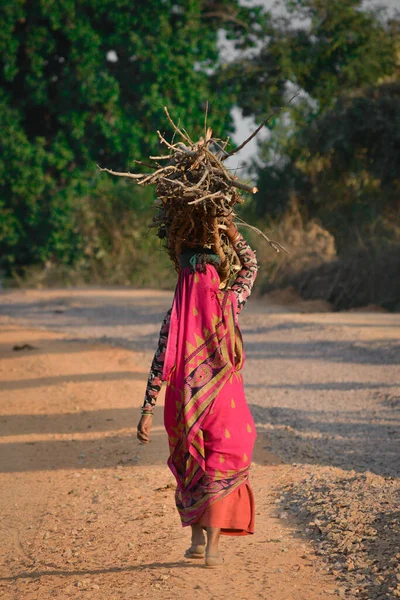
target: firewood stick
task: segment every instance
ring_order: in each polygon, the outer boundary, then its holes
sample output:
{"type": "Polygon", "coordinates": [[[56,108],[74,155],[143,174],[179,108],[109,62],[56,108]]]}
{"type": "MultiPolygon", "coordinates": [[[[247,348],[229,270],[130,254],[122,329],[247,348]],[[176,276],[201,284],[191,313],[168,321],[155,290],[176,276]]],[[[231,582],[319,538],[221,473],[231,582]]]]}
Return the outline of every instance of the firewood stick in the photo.
{"type": "Polygon", "coordinates": [[[255,186],[248,185],[236,180],[231,180],[231,179],[227,181],[229,181],[230,185],[236,188],[241,190],[250,192],[254,194],[258,192],[258,188],[255,186]]]}
{"type": "Polygon", "coordinates": [[[265,119],[247,139],[235,149],[231,152],[225,155],[222,160],[226,160],[229,157],[235,154],[245,147],[259,132],[268,122],[271,118],[281,111],[285,107],[291,103],[294,98],[298,96],[301,92],[297,92],[297,93],[293,95],[289,101],[283,106],[282,106],[277,109],[265,119]]]}
{"type": "Polygon", "coordinates": [[[192,146],[193,146],[193,143],[189,136],[184,134],[175,124],[172,119],[168,111],[167,107],[164,107],[164,110],[169,121],[172,126],[176,132],[192,146]]]}
{"type": "Polygon", "coordinates": [[[221,191],[218,190],[218,191],[204,196],[200,198],[188,203],[188,205],[192,205],[197,204],[207,199],[213,198],[219,195],[220,197],[221,195],[221,191]]]}
{"type": "Polygon", "coordinates": [[[163,167],[152,173],[143,179],[141,183],[144,184],[150,181],[159,176],[159,174],[170,171],[175,172],[173,171],[178,171],[177,167],[173,165],[168,165],[164,167],[163,167]]]}
{"type": "Polygon", "coordinates": [[[138,180],[142,179],[144,176],[144,174],[133,174],[129,172],[117,172],[107,168],[103,168],[98,165],[97,166],[100,171],[104,171],[109,173],[115,176],[126,177],[138,180]]]}

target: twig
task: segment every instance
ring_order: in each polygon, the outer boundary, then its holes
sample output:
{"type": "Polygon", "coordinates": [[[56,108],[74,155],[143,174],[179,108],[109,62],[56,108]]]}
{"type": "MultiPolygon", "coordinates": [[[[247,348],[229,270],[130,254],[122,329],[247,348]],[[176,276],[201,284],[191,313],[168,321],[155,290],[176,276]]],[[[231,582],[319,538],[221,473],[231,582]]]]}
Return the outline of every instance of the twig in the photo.
{"type": "Polygon", "coordinates": [[[227,179],[229,180],[230,185],[238,189],[240,189],[244,191],[250,192],[254,194],[258,192],[258,188],[255,186],[248,185],[236,180],[227,179]]]}
{"type": "Polygon", "coordinates": [[[207,133],[207,126],[208,110],[209,104],[207,99],[206,104],[205,114],[204,123],[204,138],[206,141],[207,133]]]}
{"type": "Polygon", "coordinates": [[[135,163],[140,165],[145,166],[149,168],[155,169],[159,168],[155,165],[150,164],[139,160],[134,160],[135,163]]]}
{"type": "MultiPolygon", "coordinates": [[[[172,145],[168,143],[166,139],[164,138],[159,130],[157,130],[157,133],[159,137],[161,142],[165,144],[166,146],[172,150],[175,150],[176,146],[177,145],[172,145]]],[[[170,158],[170,156],[167,157],[170,158]]]]}
{"type": "Polygon", "coordinates": [[[242,220],[238,221],[238,226],[244,226],[248,227],[263,237],[269,244],[278,253],[282,250],[289,255],[291,253],[278,242],[272,240],[268,238],[266,234],[256,227],[249,224],[242,220]]]}
{"type": "Polygon", "coordinates": [[[212,198],[217,196],[221,196],[222,197],[221,191],[218,190],[218,191],[204,196],[200,198],[195,200],[188,203],[188,205],[192,205],[197,204],[207,199],[212,198]]]}
{"type": "Polygon", "coordinates": [[[168,111],[167,107],[164,107],[164,110],[170,123],[176,132],[191,145],[193,145],[193,143],[186,133],[186,135],[176,126],[171,117],[168,111]]]}
{"type": "Polygon", "coordinates": [[[166,165],[165,167],[161,167],[156,171],[147,176],[140,182],[142,185],[148,183],[146,182],[150,181],[162,173],[168,174],[168,175],[172,174],[168,171],[178,171],[177,167],[173,165],[166,165]]]}
{"type": "Polygon", "coordinates": [[[294,98],[298,96],[301,92],[297,92],[297,93],[293,95],[291,99],[284,105],[275,110],[268,118],[264,120],[250,136],[241,144],[235,149],[229,153],[228,153],[220,160],[225,160],[229,157],[234,155],[246,146],[259,132],[266,124],[269,120],[284,108],[290,104],[294,98]]]}
{"type": "Polygon", "coordinates": [[[115,176],[126,177],[139,180],[143,178],[145,176],[142,174],[133,174],[129,172],[117,172],[107,168],[103,168],[98,165],[97,166],[100,171],[104,171],[109,173],[115,176]]]}

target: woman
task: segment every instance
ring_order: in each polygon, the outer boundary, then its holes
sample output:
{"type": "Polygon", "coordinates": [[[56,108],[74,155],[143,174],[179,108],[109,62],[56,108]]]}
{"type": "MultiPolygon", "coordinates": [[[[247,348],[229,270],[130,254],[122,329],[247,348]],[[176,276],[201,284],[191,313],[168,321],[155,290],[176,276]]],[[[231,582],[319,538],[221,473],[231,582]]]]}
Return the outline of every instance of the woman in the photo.
{"type": "Polygon", "coordinates": [[[189,558],[204,558],[208,567],[223,563],[218,551],[219,535],[246,535],[254,532],[254,500],[248,481],[248,475],[256,433],[253,420],[245,398],[241,371],[244,361],[241,335],[236,321],[251,291],[257,272],[256,256],[230,219],[227,234],[240,260],[241,268],[231,289],[225,292],[219,290],[219,257],[205,248],[186,250],[181,256],[180,263],[181,267],[173,303],[162,324],[158,348],[153,359],[140,421],[138,425],[138,438],[143,444],[149,441],[153,410],[163,381],[167,382],[164,415],[164,422],[168,434],[170,453],[168,464],[177,481],[176,502],[183,526],[192,526],[192,544],[185,554],[189,558]],[[204,528],[207,532],[207,547],[205,543],[204,528]]]}

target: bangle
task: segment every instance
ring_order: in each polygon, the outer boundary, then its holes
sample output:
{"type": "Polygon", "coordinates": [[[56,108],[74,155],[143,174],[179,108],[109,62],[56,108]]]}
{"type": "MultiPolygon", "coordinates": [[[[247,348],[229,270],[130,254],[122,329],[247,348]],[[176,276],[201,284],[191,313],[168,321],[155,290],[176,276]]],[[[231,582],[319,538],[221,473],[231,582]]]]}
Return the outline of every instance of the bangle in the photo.
{"type": "Polygon", "coordinates": [[[236,243],[241,236],[241,235],[237,228],[236,229],[236,234],[231,238],[231,242],[234,244],[236,243]]]}

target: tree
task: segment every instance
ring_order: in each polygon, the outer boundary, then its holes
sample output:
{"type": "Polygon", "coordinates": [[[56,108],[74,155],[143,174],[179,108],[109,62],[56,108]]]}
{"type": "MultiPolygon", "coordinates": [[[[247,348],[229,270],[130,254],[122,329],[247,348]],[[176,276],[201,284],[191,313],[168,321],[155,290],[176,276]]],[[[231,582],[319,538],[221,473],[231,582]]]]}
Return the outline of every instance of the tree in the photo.
{"type": "Polygon", "coordinates": [[[400,120],[398,108],[400,99],[400,81],[360,90],[339,98],[333,108],[325,112],[308,127],[301,130],[296,137],[297,151],[292,155],[297,181],[296,190],[303,206],[307,208],[309,214],[318,215],[327,228],[334,233],[340,247],[344,247],[354,240],[355,235],[360,234],[368,237],[384,233],[390,242],[391,233],[396,234],[396,223],[400,208],[400,120]]]}
{"type": "Polygon", "coordinates": [[[268,115],[274,107],[281,105],[286,101],[288,86],[305,92],[312,100],[316,108],[315,115],[332,106],[341,94],[360,87],[373,84],[383,77],[392,74],[396,66],[396,44],[397,28],[394,22],[391,27],[385,22],[383,10],[362,10],[362,0],[285,0],[287,15],[267,22],[265,30],[265,41],[256,55],[249,58],[240,57],[220,70],[219,75],[220,84],[235,93],[245,116],[254,115],[260,120],[268,115]]]}
{"type": "Polygon", "coordinates": [[[391,218],[398,207],[399,172],[400,162],[399,146],[400,126],[397,108],[399,100],[398,55],[398,23],[385,21],[381,11],[362,11],[360,0],[294,0],[286,3],[290,15],[282,20],[257,58],[250,62],[251,91],[244,97],[243,110],[265,116],[275,103],[282,104],[288,95],[288,86],[303,91],[294,106],[288,107],[269,124],[272,134],[271,138],[262,144],[261,151],[265,166],[258,170],[258,186],[260,191],[255,200],[257,213],[263,215],[284,211],[291,198],[296,197],[305,216],[318,217],[335,236],[340,250],[344,248],[359,234],[371,235],[373,230],[390,234],[391,218]],[[295,18],[296,26],[291,27],[290,18],[295,18]],[[276,97],[266,95],[271,88],[276,97]],[[267,98],[262,102],[264,92],[267,98]]]}
{"type": "Polygon", "coordinates": [[[259,8],[241,8],[237,0],[148,0],[144,1],[118,0],[9,0],[2,4],[2,26],[0,34],[0,122],[2,129],[0,153],[0,261],[8,268],[44,260],[52,256],[67,262],[75,261],[77,248],[81,247],[74,212],[74,201],[96,185],[95,163],[126,169],[132,165],[133,160],[153,152],[157,142],[156,131],[163,119],[162,106],[168,104],[174,116],[195,133],[203,126],[205,101],[210,100],[209,123],[222,133],[231,127],[229,112],[233,102],[212,88],[210,74],[218,63],[217,30],[223,26],[240,46],[254,43],[257,22],[261,13],[259,8]]]}

